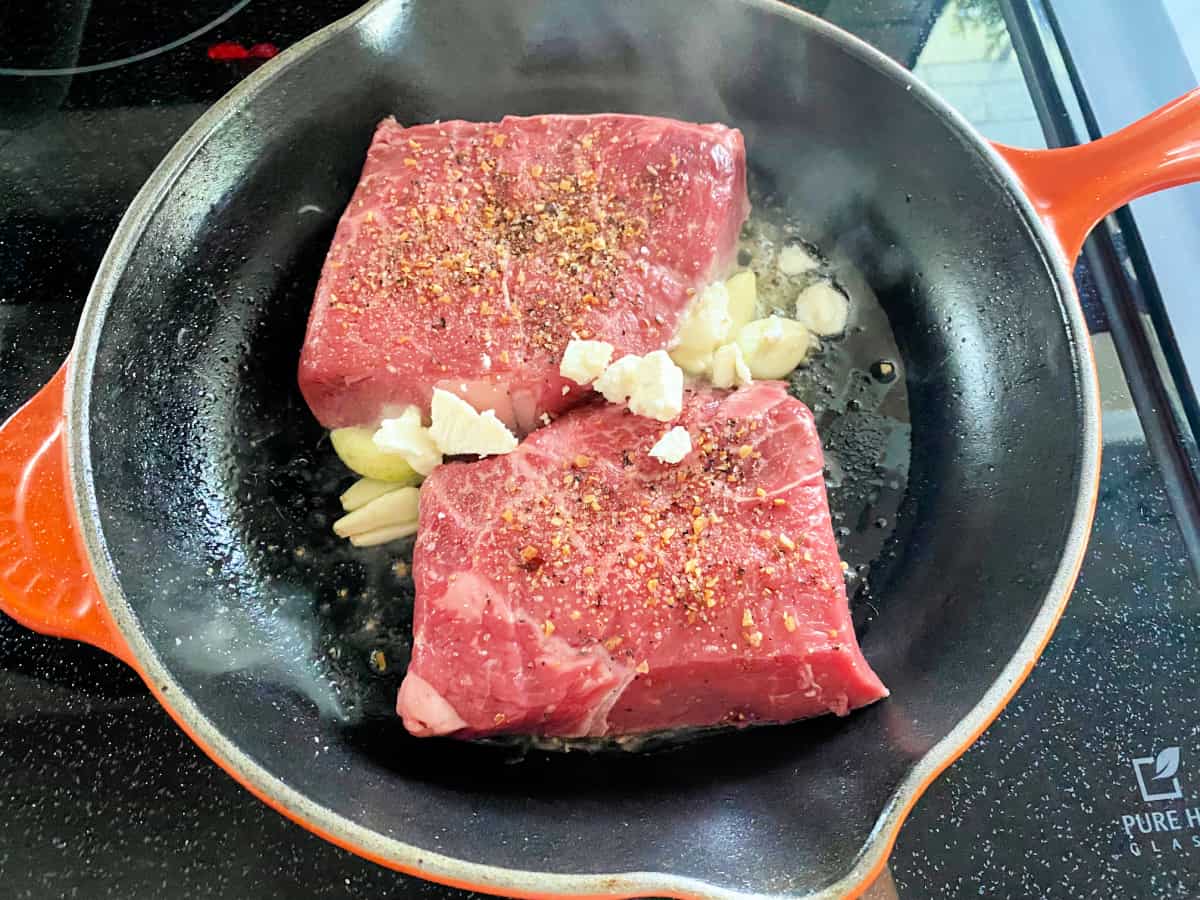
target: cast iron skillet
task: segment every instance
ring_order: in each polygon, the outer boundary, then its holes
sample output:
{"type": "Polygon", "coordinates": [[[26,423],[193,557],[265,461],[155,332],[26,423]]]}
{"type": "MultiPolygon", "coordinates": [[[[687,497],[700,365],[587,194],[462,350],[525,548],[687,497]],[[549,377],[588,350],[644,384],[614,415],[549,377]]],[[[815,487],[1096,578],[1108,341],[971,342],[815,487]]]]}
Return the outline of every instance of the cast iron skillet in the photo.
{"type": "MultiPolygon", "coordinates": [[[[70,361],[48,386],[5,426],[0,447],[0,597],[6,610],[31,627],[96,643],[131,663],[187,733],[249,790],[320,835],[382,864],[448,883],[525,896],[835,896],[859,891],[881,868],[902,819],[923,788],[986,727],[1029,671],[1061,611],[1084,551],[1099,471],[1098,408],[1094,367],[1067,266],[1096,218],[1141,193],[1200,177],[1199,99],[1194,95],[1116,137],[1074,150],[1033,154],[988,146],[954,112],[888,59],[825,23],[765,0],[654,0],[650,2],[378,0],[272,61],[204,116],[169,154],[129,210],[99,270],[70,361]],[[669,752],[625,756],[529,753],[409,737],[385,714],[403,667],[407,595],[386,551],[355,555],[328,536],[339,469],[295,389],[295,363],[319,266],[377,120],[490,119],[508,113],[615,110],[724,122],[744,129],[755,177],[887,314],[911,424],[911,464],[897,524],[869,569],[870,602],[857,608],[864,650],[893,697],[855,715],[704,740],[669,752]],[[366,649],[379,640],[393,656],[382,674],[365,667],[366,649]]],[[[872,524],[846,520],[849,545],[872,524]]]]}

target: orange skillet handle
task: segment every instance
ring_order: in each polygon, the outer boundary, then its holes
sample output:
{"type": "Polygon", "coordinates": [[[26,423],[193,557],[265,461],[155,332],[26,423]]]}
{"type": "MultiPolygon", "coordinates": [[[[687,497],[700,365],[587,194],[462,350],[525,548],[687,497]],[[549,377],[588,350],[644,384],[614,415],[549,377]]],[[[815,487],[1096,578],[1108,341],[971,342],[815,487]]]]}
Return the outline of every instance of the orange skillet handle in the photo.
{"type": "Polygon", "coordinates": [[[110,625],[82,547],[68,485],[64,435],[64,391],[69,359],[40,392],[0,427],[0,609],[25,626],[39,632],[87,642],[129,661],[128,647],[110,625]]]}
{"type": "Polygon", "coordinates": [[[1001,145],[994,145],[1015,171],[1024,188],[1050,230],[1055,233],[1069,262],[1075,261],[1090,230],[1100,219],[1136,198],[1160,190],[1200,180],[1200,87],[1121,130],[1085,145],[1049,150],[1024,150],[1001,145]]]}

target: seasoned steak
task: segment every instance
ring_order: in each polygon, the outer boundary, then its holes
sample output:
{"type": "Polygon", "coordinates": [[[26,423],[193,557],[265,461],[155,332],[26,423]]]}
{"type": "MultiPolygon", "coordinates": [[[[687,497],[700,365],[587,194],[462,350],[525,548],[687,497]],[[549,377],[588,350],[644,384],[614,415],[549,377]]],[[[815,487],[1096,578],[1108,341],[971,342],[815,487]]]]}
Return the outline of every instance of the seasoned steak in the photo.
{"type": "Polygon", "coordinates": [[[644,353],[667,345],[693,292],[732,267],[738,231],[748,212],[742,135],[728,127],[629,115],[508,117],[498,123],[446,122],[405,128],[388,118],[378,126],[357,188],[340,221],[320,278],[300,362],[299,386],[323,426],[371,425],[413,403],[427,410],[434,386],[457,392],[481,411],[492,408],[509,427],[525,433],[538,425],[543,413],[557,413],[578,400],[584,390],[558,375],[559,360],[571,335],[612,342],[617,356],[644,353]]]}
{"type": "Polygon", "coordinates": [[[863,657],[853,630],[824,488],[822,451],[812,414],[777,382],[759,382],[737,391],[689,391],[678,424],[688,429],[694,450],[677,465],[665,465],[647,454],[667,427],[616,406],[594,403],[576,409],[527,438],[513,454],[467,463],[451,463],[436,469],[423,486],[413,569],[416,586],[415,649],[398,697],[398,711],[410,733],[468,738],[508,733],[572,737],[636,734],[677,728],[789,721],[830,712],[842,715],[888,694],[863,657]]]}

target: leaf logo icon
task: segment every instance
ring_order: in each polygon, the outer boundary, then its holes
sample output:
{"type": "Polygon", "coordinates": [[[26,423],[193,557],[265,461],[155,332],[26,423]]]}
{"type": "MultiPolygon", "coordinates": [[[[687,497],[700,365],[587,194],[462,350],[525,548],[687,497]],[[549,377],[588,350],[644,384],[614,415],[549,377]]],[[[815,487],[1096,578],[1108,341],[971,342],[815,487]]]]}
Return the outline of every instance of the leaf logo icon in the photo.
{"type": "Polygon", "coordinates": [[[1155,762],[1155,769],[1153,780],[1165,779],[1174,776],[1178,770],[1180,759],[1180,748],[1177,746],[1164,749],[1157,756],[1155,762]]]}

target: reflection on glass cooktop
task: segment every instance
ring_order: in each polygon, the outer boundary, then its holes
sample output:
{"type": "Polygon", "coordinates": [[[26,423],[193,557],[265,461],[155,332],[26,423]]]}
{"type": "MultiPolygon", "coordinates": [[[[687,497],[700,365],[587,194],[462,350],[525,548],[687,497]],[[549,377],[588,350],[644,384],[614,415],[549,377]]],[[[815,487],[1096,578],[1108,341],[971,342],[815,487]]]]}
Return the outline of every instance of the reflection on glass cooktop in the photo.
{"type": "MultiPolygon", "coordinates": [[[[900,896],[1194,896],[1200,892],[1200,721],[1195,714],[1200,670],[1200,599],[1158,471],[1150,456],[1096,294],[1081,272],[1101,370],[1106,434],[1104,472],[1095,532],[1079,586],[1041,663],[994,726],[920,801],[900,836],[891,866],[900,896]]],[[[0,415],[8,415],[51,375],[67,352],[92,275],[126,204],[176,138],[203,110],[259,64],[259,58],[212,59],[214,44],[288,46],[358,5],[352,0],[159,3],[152,0],[11,0],[0,9],[0,373],[0,415]]],[[[387,872],[320,841],[262,806],[198,753],[126,669],[97,651],[32,634],[0,617],[0,773],[6,824],[0,843],[0,870],[7,897],[448,897],[465,895],[387,872]]],[[[999,0],[810,0],[802,5],[874,43],[940,90],[991,138],[1035,146],[1044,141],[999,0]]]]}
{"type": "Polygon", "coordinates": [[[134,64],[183,46],[217,28],[247,6],[251,0],[195,0],[186,4],[164,4],[148,0],[54,0],[38,5],[10,4],[0,15],[0,74],[45,77],[82,74],[134,64]]]}

